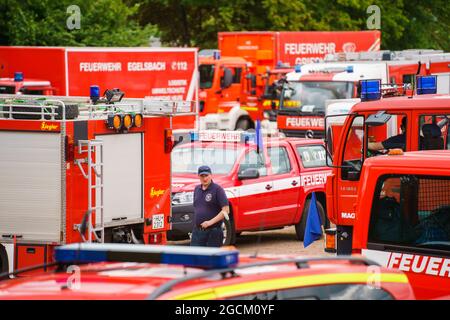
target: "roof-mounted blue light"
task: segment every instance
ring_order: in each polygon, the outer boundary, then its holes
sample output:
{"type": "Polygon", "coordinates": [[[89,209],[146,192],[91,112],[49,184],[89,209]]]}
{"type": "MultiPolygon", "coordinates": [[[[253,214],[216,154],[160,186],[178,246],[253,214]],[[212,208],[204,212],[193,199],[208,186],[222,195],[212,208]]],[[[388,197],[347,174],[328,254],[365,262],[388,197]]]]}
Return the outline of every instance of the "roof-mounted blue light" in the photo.
{"type": "Polygon", "coordinates": [[[15,72],[14,75],[14,81],[17,82],[23,81],[23,73],[21,72],[15,72]]]}
{"type": "Polygon", "coordinates": [[[379,100],[381,97],[381,82],[380,78],[375,80],[361,80],[360,83],[360,95],[361,101],[379,100]]]}
{"type": "Polygon", "coordinates": [[[354,71],[354,67],[351,65],[346,67],[346,72],[349,73],[353,73],[354,71]]]}
{"type": "Polygon", "coordinates": [[[94,103],[98,101],[100,97],[100,89],[98,85],[91,85],[90,88],[90,97],[91,99],[94,103]]]}
{"type": "Polygon", "coordinates": [[[417,76],[417,82],[416,80],[417,86],[417,93],[418,95],[423,94],[436,94],[437,92],[437,78],[434,74],[430,76],[417,76]]]}
{"type": "Polygon", "coordinates": [[[190,136],[191,142],[198,141],[199,141],[199,136],[198,132],[190,132],[190,136]]]}
{"type": "Polygon", "coordinates": [[[84,263],[107,262],[130,262],[153,263],[179,265],[209,269],[225,268],[233,266],[238,263],[238,251],[218,248],[173,246],[149,245],[123,244],[106,244],[84,243],[78,243],[57,247],[55,250],[55,260],[59,263],[84,263]]]}
{"type": "Polygon", "coordinates": [[[300,64],[296,64],[294,68],[295,72],[297,73],[301,73],[301,65],[300,64]]]}
{"type": "Polygon", "coordinates": [[[219,50],[215,50],[213,53],[213,59],[216,60],[220,60],[221,56],[221,52],[219,50]]]}

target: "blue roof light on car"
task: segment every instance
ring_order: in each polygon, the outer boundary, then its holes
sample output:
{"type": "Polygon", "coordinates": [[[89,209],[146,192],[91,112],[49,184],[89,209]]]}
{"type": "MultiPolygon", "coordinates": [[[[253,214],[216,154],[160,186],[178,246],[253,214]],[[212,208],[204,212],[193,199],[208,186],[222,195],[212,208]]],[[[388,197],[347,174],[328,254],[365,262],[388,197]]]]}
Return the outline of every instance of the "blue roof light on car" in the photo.
{"type": "Polygon", "coordinates": [[[191,142],[198,141],[199,141],[199,136],[198,132],[190,132],[190,134],[191,142]]]}
{"type": "Polygon", "coordinates": [[[239,251],[220,248],[170,246],[154,245],[119,244],[76,243],[55,248],[55,261],[62,264],[71,263],[121,262],[156,263],[164,264],[179,265],[209,269],[225,268],[234,266],[238,263],[239,255],[239,251]]]}
{"type": "Polygon", "coordinates": [[[346,70],[347,73],[353,73],[354,72],[354,68],[351,64],[350,66],[347,66],[345,70],[346,70]]]}
{"type": "Polygon", "coordinates": [[[301,65],[300,64],[296,64],[294,68],[295,72],[297,73],[301,73],[301,65]]]}
{"type": "Polygon", "coordinates": [[[436,94],[437,92],[437,78],[434,74],[430,76],[417,76],[417,82],[416,80],[417,86],[417,93],[418,95],[425,94],[436,94]]]}
{"type": "Polygon", "coordinates": [[[381,97],[381,81],[380,79],[376,79],[374,80],[361,80],[360,83],[360,95],[361,101],[379,100],[381,97]]]}

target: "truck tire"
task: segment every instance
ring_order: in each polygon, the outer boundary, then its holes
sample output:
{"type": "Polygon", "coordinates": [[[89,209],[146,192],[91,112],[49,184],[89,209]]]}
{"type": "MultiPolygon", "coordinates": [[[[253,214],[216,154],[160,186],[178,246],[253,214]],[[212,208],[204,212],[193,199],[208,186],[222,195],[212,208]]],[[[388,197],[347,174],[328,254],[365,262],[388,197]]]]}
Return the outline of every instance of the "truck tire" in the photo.
{"type": "MultiPolygon", "coordinates": [[[[303,241],[304,239],[306,225],[308,212],[311,201],[309,198],[305,203],[301,218],[299,222],[295,225],[295,229],[297,238],[299,241],[303,241]]],[[[327,228],[328,223],[324,208],[323,208],[322,204],[318,201],[317,202],[317,208],[324,226],[324,228],[327,228]]]]}
{"type": "Polygon", "coordinates": [[[9,263],[7,254],[6,250],[4,246],[0,244],[0,273],[4,273],[9,271],[9,263]]]}
{"type": "Polygon", "coordinates": [[[225,219],[223,224],[222,225],[222,229],[224,234],[223,245],[226,246],[230,245],[234,245],[236,241],[236,236],[234,224],[233,220],[230,218],[229,220],[225,219]]]}
{"type": "MultiPolygon", "coordinates": [[[[13,107],[13,113],[12,115],[14,119],[41,120],[41,115],[37,115],[23,114],[20,112],[36,112],[41,109],[26,107],[13,107]],[[17,112],[18,113],[14,113],[14,111],[17,112]]],[[[77,104],[66,104],[66,119],[75,119],[79,114],[79,109],[77,104]]],[[[55,117],[56,120],[62,120],[62,106],[58,106],[56,110],[57,115],[55,117]]],[[[43,116],[47,120],[51,120],[51,116],[43,116]]],[[[3,108],[8,109],[7,106],[3,108]]]]}
{"type": "Polygon", "coordinates": [[[236,130],[241,130],[245,131],[251,128],[251,123],[249,119],[245,118],[240,118],[237,123],[236,126],[236,130]]]}

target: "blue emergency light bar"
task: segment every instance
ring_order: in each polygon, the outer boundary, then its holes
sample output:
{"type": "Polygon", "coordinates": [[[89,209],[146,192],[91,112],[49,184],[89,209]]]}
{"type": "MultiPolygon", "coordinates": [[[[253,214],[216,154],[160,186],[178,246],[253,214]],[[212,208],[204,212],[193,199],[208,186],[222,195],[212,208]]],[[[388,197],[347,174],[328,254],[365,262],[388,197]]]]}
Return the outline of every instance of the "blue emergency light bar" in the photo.
{"type": "Polygon", "coordinates": [[[353,73],[354,72],[354,68],[351,64],[349,67],[348,65],[345,69],[346,72],[349,73],[353,73]]]}
{"type": "Polygon", "coordinates": [[[235,250],[217,248],[174,246],[152,245],[124,244],[107,244],[85,243],[76,243],[57,247],[55,250],[55,261],[62,264],[79,263],[114,262],[156,263],[161,264],[181,265],[191,267],[197,267],[207,269],[214,269],[231,267],[237,264],[239,252],[235,250]]]}
{"type": "Polygon", "coordinates": [[[434,74],[430,76],[417,76],[417,93],[418,95],[425,94],[436,94],[437,92],[437,78],[434,74]]]}
{"type": "Polygon", "coordinates": [[[294,68],[294,71],[297,73],[301,73],[301,65],[300,64],[296,64],[294,68]]]}
{"type": "Polygon", "coordinates": [[[381,81],[380,79],[376,79],[374,80],[361,80],[360,83],[360,95],[361,101],[379,100],[381,97],[381,81]]]}

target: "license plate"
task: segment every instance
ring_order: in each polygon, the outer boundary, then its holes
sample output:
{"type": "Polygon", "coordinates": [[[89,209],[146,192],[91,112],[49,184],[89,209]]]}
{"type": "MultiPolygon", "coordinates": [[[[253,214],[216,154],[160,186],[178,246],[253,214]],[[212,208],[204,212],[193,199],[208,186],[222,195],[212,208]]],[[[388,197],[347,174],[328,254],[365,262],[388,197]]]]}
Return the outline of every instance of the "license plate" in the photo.
{"type": "Polygon", "coordinates": [[[155,229],[160,229],[164,228],[164,214],[156,214],[158,215],[153,215],[152,220],[152,228],[155,229]]]}

